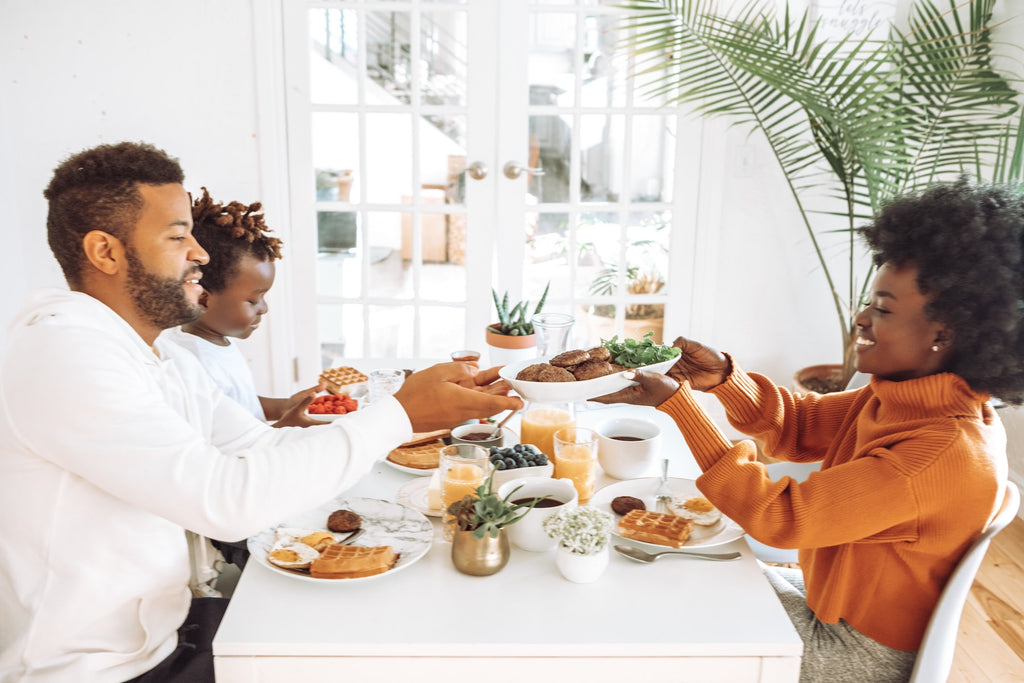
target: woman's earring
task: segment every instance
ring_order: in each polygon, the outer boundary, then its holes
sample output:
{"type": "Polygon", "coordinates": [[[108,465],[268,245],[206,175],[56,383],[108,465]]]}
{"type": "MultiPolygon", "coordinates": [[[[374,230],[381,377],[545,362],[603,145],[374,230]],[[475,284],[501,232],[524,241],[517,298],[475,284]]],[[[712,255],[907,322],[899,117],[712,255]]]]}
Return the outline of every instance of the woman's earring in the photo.
{"type": "Polygon", "coordinates": [[[931,351],[935,352],[939,351],[940,348],[938,344],[934,344],[930,347],[931,351]]]}

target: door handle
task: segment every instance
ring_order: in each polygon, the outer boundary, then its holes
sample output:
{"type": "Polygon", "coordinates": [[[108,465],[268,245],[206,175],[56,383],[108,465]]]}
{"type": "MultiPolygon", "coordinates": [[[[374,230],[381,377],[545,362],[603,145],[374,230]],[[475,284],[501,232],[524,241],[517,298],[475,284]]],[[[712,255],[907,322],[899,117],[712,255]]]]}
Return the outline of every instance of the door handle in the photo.
{"type": "Polygon", "coordinates": [[[486,164],[480,161],[476,161],[465,168],[466,173],[473,179],[477,180],[481,180],[486,177],[488,170],[486,164]]]}
{"type": "Polygon", "coordinates": [[[503,170],[504,175],[510,179],[516,179],[524,172],[537,176],[541,176],[545,174],[544,170],[541,168],[532,168],[520,164],[514,161],[509,161],[504,165],[503,170]]]}

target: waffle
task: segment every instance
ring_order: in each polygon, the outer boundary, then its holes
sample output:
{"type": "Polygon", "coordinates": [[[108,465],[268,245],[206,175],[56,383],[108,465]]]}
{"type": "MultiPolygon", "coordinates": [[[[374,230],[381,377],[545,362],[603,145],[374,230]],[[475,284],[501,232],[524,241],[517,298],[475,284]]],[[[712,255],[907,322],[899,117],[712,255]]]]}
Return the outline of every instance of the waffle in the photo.
{"type": "Polygon", "coordinates": [[[386,572],[397,562],[397,556],[391,546],[382,546],[368,547],[344,545],[329,545],[310,566],[310,573],[313,578],[330,579],[361,578],[386,572]]]}
{"type": "Polygon", "coordinates": [[[365,382],[369,379],[366,375],[352,367],[343,366],[325,370],[320,374],[319,379],[326,384],[326,388],[330,393],[337,394],[345,394],[349,393],[349,386],[365,382]]]}
{"type": "Polygon", "coordinates": [[[439,466],[441,449],[446,445],[442,440],[438,439],[430,443],[411,446],[404,446],[394,449],[387,454],[387,459],[396,464],[415,469],[433,469],[439,466]]]}
{"type": "Polygon", "coordinates": [[[682,547],[690,535],[693,521],[669,514],[637,509],[629,512],[619,521],[618,534],[624,538],[677,548],[682,547]]]}

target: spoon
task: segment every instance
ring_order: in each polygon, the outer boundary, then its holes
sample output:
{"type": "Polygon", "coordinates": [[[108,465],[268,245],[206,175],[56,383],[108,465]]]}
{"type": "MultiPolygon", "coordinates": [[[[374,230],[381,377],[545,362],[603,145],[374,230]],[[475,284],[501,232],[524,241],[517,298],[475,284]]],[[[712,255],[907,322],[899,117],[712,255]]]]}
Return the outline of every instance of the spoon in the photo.
{"type": "Polygon", "coordinates": [[[674,550],[670,550],[653,553],[649,553],[634,547],[619,545],[613,545],[614,549],[621,555],[639,562],[650,563],[664,555],[684,556],[693,558],[717,561],[723,561],[736,559],[740,557],[741,553],[737,552],[725,553],[703,553],[674,550]]]}
{"type": "Polygon", "coordinates": [[[502,429],[512,416],[519,412],[519,409],[513,410],[495,426],[490,435],[489,439],[494,439],[500,434],[502,429]]]}

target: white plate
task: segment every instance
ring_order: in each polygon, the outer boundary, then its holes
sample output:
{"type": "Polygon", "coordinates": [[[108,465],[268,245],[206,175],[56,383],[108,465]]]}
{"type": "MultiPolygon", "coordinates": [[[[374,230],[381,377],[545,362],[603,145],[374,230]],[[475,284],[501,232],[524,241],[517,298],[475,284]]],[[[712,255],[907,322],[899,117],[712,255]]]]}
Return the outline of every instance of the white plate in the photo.
{"type": "MultiPolygon", "coordinates": [[[[589,504],[613,515],[617,524],[621,516],[612,511],[610,504],[615,497],[627,495],[641,499],[650,511],[655,509],[655,494],[660,482],[660,478],[643,478],[614,483],[603,488],[593,495],[589,504]]],[[[725,544],[743,536],[745,532],[742,528],[724,515],[718,523],[708,528],[694,524],[690,538],[685,542],[684,547],[691,548],[705,548],[725,544]]],[[[683,500],[702,495],[693,480],[669,477],[668,482],[672,497],[683,500]]],[[[632,539],[623,539],[629,543],[645,549],[664,550],[667,546],[648,543],[632,539]]],[[[613,535],[621,538],[613,528],[613,535]]]]}
{"type": "MultiPolygon", "coordinates": [[[[413,468],[401,465],[386,458],[384,458],[383,462],[395,469],[402,472],[416,476],[423,477],[430,477],[437,469],[436,467],[432,468],[424,469],[413,468]]],[[[507,427],[503,427],[504,438],[503,443],[503,447],[515,445],[519,443],[519,438],[517,434],[507,427]]],[[[450,439],[443,439],[447,444],[450,439]]]]}
{"type": "MultiPolygon", "coordinates": [[[[512,387],[524,400],[536,402],[548,402],[581,401],[615,392],[635,384],[632,380],[626,379],[625,375],[629,370],[587,380],[568,382],[540,382],[516,380],[516,375],[527,366],[537,363],[546,362],[551,356],[522,361],[504,366],[499,372],[500,377],[508,381],[512,387]]],[[[665,373],[676,361],[678,357],[663,362],[638,368],[647,371],[665,373]]]]}
{"type": "Polygon", "coordinates": [[[428,504],[428,492],[430,479],[421,477],[407,482],[400,487],[396,493],[396,498],[397,502],[412,508],[427,516],[434,517],[441,517],[442,511],[440,508],[436,509],[430,508],[428,504]]]}
{"type": "Polygon", "coordinates": [[[434,534],[432,523],[416,510],[408,506],[376,499],[339,497],[282,524],[277,527],[265,530],[249,538],[247,544],[252,558],[273,571],[288,577],[308,582],[344,584],[386,577],[415,563],[425,555],[432,545],[434,534]],[[352,545],[368,547],[390,545],[400,555],[394,567],[385,573],[370,576],[348,579],[320,579],[280,568],[267,560],[267,555],[275,546],[277,528],[285,527],[326,530],[327,517],[336,509],[348,509],[360,515],[364,532],[352,545]]]}

